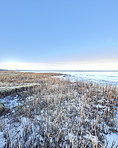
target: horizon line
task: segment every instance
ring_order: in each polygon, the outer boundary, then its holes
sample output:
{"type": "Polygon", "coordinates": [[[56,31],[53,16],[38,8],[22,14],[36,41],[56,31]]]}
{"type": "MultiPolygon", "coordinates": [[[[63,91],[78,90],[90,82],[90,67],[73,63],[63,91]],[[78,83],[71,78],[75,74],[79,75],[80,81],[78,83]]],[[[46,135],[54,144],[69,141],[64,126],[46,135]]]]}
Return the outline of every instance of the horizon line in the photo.
{"type": "Polygon", "coordinates": [[[57,70],[51,69],[53,70],[44,69],[46,70],[40,69],[41,70],[36,69],[38,70],[33,70],[29,69],[29,70],[15,69],[0,69],[0,72],[2,70],[3,71],[7,70],[8,71],[70,71],[83,72],[118,72],[118,70],[57,70]]]}
{"type": "Polygon", "coordinates": [[[42,69],[38,70],[40,69],[31,70],[33,69],[26,70],[20,69],[2,69],[4,68],[0,69],[0,72],[2,70],[6,71],[4,70],[11,71],[9,70],[14,71],[101,71],[99,72],[103,71],[107,71],[105,72],[109,71],[113,71],[116,72],[114,71],[118,72],[118,70],[99,70],[101,69],[95,70],[91,70],[93,69],[89,70],[76,70],[78,69],[74,70],[68,70],[70,69],[66,70],[62,69],[56,70],[58,69],[54,70],[56,69],[44,69],[46,70],[42,69]]]}

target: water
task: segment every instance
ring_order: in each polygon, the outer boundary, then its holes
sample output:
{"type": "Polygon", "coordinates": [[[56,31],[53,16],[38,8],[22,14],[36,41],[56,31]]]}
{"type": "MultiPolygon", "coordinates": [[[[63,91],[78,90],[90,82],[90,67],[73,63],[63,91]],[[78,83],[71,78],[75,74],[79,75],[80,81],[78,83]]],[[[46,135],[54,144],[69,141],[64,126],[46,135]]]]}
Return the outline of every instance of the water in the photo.
{"type": "Polygon", "coordinates": [[[58,73],[67,74],[67,77],[71,79],[73,81],[77,80],[86,81],[91,81],[99,83],[109,83],[115,85],[117,85],[118,87],[118,71],[68,71],[60,70],[56,71],[52,70],[47,70],[43,71],[42,70],[38,71],[26,71],[29,72],[44,73],[58,73]]]}

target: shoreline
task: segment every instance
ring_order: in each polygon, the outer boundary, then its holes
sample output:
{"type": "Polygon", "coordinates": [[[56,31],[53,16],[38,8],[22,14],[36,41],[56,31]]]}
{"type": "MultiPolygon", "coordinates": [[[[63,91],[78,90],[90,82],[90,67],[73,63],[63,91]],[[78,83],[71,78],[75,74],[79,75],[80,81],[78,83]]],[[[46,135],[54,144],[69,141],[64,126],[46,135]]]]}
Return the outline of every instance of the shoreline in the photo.
{"type": "Polygon", "coordinates": [[[22,147],[36,146],[47,147],[65,147],[63,146],[70,147],[97,147],[106,146],[107,144],[106,140],[110,137],[110,141],[108,144],[109,148],[112,144],[114,136],[116,140],[115,146],[118,145],[117,141],[118,127],[117,119],[118,117],[117,113],[118,105],[117,103],[118,99],[118,91],[117,87],[110,85],[103,86],[90,82],[84,82],[80,81],[72,82],[68,79],[64,80],[65,77],[61,79],[54,76],[60,74],[48,74],[28,73],[6,72],[0,75],[1,86],[14,86],[23,85],[36,83],[40,84],[30,89],[27,87],[20,91],[19,90],[15,92],[9,96],[9,95],[0,99],[5,104],[7,108],[6,113],[0,116],[0,136],[1,142],[0,144],[2,148],[6,145],[16,147],[16,145],[20,145],[22,147]],[[112,137],[109,136],[112,135],[112,137]]]}

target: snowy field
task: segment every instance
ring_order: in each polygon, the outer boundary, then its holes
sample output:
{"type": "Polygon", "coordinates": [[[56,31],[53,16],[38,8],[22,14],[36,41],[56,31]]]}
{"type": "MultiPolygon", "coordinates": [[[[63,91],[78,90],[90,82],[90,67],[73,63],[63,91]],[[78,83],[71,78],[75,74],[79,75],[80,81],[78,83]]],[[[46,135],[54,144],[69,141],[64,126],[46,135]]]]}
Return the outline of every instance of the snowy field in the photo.
{"type": "Polygon", "coordinates": [[[48,77],[44,77],[44,75],[28,73],[17,73],[10,75],[10,78],[4,77],[6,75],[2,75],[1,82],[4,80],[3,86],[6,80],[8,85],[14,85],[18,82],[22,84],[27,83],[35,83],[39,84],[37,87],[27,90],[15,93],[9,96],[0,96],[0,101],[4,104],[6,109],[6,113],[0,116],[0,147],[12,147],[14,148],[18,146],[23,147],[62,147],[73,148],[77,147],[88,148],[94,147],[99,148],[113,148],[117,147],[118,143],[118,90],[116,86],[110,84],[117,84],[116,77],[117,77],[117,73],[111,76],[110,74],[102,74],[102,79],[100,73],[96,74],[98,76],[95,76],[95,71],[94,73],[76,72],[60,72],[67,75],[48,77]],[[101,80],[106,77],[105,83],[101,80]],[[111,80],[110,77],[115,77],[115,78],[111,80]],[[81,74],[81,78],[79,77],[81,74]],[[99,83],[95,83],[99,81],[99,83]]]}
{"type": "MultiPolygon", "coordinates": [[[[60,73],[68,75],[65,77],[67,77],[73,81],[81,80],[82,81],[90,81],[99,83],[103,83],[104,84],[109,83],[115,85],[117,85],[118,87],[118,71],[64,71],[62,70],[58,71],[60,70],[56,71],[52,70],[53,71],[47,70],[42,70],[38,71],[26,71],[28,72],[43,73],[47,73],[45,72],[52,73],[60,73]]],[[[60,76],[58,77],[62,77],[64,76],[60,76]]]]}

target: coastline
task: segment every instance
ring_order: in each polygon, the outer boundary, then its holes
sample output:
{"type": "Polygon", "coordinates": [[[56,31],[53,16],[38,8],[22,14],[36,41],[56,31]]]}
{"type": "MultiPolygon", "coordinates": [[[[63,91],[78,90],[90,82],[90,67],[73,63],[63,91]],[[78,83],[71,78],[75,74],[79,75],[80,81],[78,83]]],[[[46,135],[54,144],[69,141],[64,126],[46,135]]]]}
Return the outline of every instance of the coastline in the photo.
{"type": "MultiPolygon", "coordinates": [[[[16,147],[17,144],[23,147],[23,145],[26,147],[39,145],[42,147],[54,147],[58,146],[62,147],[67,146],[67,147],[71,146],[74,147],[78,146],[85,147],[91,147],[95,146],[99,147],[107,145],[106,138],[112,134],[117,138],[118,129],[117,118],[117,110],[118,90],[116,86],[109,85],[103,86],[92,82],[88,82],[78,81],[72,82],[68,79],[60,78],[55,77],[63,74],[42,73],[38,74],[39,73],[6,72],[0,75],[1,82],[1,86],[15,86],[35,83],[39,84],[35,87],[29,88],[14,92],[13,94],[2,97],[2,95],[0,99],[6,106],[6,111],[1,115],[0,120],[0,132],[1,146],[4,146],[6,144],[16,147]]],[[[112,137],[109,146],[113,145],[112,144],[112,137]]],[[[118,145],[117,140],[115,145],[118,145]]]]}

